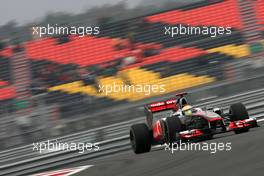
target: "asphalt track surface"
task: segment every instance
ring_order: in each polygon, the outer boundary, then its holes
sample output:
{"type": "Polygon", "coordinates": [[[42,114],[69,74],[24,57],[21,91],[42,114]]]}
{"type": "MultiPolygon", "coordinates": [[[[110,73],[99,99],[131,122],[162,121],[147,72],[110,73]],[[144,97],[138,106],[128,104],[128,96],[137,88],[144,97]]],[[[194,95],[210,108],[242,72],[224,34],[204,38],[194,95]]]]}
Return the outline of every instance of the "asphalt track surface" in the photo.
{"type": "Polygon", "coordinates": [[[203,142],[214,143],[226,143],[231,142],[232,147],[231,151],[218,151],[214,154],[211,154],[210,151],[176,151],[172,154],[169,150],[165,151],[164,148],[158,148],[154,149],[149,153],[137,155],[130,151],[123,152],[118,154],[98,159],[81,162],[62,167],[66,168],[85,165],[92,165],[94,166],[74,175],[77,176],[104,176],[108,175],[113,176],[169,176],[173,175],[184,176],[203,176],[207,175],[220,176],[250,176],[248,175],[260,176],[264,176],[264,123],[260,121],[260,127],[252,129],[247,133],[237,135],[232,132],[225,133],[220,135],[216,135],[212,140],[203,142]]]}

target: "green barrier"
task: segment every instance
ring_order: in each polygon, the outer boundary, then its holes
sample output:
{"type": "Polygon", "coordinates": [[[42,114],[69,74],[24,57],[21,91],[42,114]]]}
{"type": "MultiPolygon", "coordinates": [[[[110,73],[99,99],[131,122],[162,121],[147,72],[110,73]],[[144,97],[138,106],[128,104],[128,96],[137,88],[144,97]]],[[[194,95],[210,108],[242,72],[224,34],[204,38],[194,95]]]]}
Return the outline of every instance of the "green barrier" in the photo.
{"type": "Polygon", "coordinates": [[[26,108],[30,107],[30,102],[27,100],[15,100],[14,105],[16,110],[26,109],[26,108]]]}
{"type": "Polygon", "coordinates": [[[255,54],[260,52],[263,51],[263,47],[262,43],[255,43],[250,46],[250,50],[251,54],[255,54]]]}

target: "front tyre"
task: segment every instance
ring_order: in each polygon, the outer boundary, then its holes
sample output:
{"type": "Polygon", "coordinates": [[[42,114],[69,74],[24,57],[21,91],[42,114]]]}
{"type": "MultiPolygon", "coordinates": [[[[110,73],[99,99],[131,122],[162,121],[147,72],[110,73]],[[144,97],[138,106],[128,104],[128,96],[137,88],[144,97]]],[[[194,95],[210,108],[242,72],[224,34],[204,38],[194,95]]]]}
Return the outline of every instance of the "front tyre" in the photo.
{"type": "Polygon", "coordinates": [[[229,112],[230,110],[230,119],[232,122],[235,121],[249,119],[249,116],[245,106],[241,103],[235,103],[237,104],[232,104],[230,107],[229,112]]]}
{"type": "MultiPolygon", "coordinates": [[[[249,119],[249,116],[245,106],[241,103],[235,103],[237,104],[232,104],[230,107],[230,121],[232,122],[242,120],[249,119]]],[[[244,132],[248,132],[249,130],[249,128],[245,128],[241,129],[238,129],[234,131],[236,135],[237,134],[244,133],[244,132]]]]}
{"type": "Polygon", "coordinates": [[[130,131],[130,140],[133,151],[137,154],[149,152],[151,148],[151,134],[146,124],[142,123],[144,124],[136,124],[131,126],[130,131]]]}
{"type": "Polygon", "coordinates": [[[178,117],[172,116],[173,117],[168,117],[165,121],[165,132],[166,142],[170,144],[172,144],[176,141],[179,140],[179,133],[180,133],[182,129],[182,125],[180,119],[178,117]]]}

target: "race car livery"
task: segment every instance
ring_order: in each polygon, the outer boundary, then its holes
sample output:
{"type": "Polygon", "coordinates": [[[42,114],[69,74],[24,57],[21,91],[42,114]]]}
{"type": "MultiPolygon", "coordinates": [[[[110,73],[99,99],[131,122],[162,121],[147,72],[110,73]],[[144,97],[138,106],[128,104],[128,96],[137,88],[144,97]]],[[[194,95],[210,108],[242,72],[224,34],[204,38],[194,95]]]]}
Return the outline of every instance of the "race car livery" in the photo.
{"type": "Polygon", "coordinates": [[[237,134],[249,131],[250,128],[258,126],[256,119],[250,118],[244,105],[241,103],[231,104],[228,114],[223,112],[222,108],[199,108],[190,106],[185,96],[188,93],[176,94],[176,99],[172,99],[153,103],[146,106],[145,105],[146,123],[136,124],[132,125],[130,129],[130,139],[133,151],[136,153],[143,153],[151,151],[151,145],[164,144],[171,144],[178,141],[204,140],[212,138],[215,134],[233,131],[237,134]]]}

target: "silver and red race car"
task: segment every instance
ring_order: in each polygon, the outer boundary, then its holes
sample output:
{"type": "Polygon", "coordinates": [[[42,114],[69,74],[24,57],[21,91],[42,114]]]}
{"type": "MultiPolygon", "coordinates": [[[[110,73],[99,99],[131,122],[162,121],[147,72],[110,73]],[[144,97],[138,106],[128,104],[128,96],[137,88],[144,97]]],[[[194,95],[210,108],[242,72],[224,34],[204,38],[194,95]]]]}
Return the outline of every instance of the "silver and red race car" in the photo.
{"type": "Polygon", "coordinates": [[[229,113],[225,113],[221,108],[196,108],[189,105],[185,96],[187,93],[176,94],[176,98],[160,102],[156,102],[145,106],[146,119],[146,123],[136,124],[132,125],[130,129],[130,139],[133,151],[138,154],[148,152],[150,151],[152,145],[163,144],[171,144],[178,141],[206,140],[212,138],[214,134],[233,131],[237,134],[249,131],[250,128],[258,126],[256,119],[250,118],[244,105],[241,103],[232,104],[229,109],[229,113]]]}

